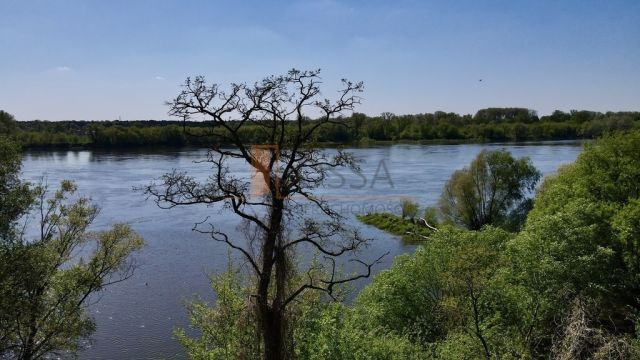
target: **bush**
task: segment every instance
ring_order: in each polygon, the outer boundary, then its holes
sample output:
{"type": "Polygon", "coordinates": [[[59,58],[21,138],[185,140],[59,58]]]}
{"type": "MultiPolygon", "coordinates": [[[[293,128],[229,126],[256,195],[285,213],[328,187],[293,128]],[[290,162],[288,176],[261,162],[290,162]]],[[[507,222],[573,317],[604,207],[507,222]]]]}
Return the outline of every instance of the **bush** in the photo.
{"type": "Polygon", "coordinates": [[[407,218],[413,221],[417,215],[419,211],[419,205],[415,202],[408,198],[403,198],[401,201],[402,217],[403,219],[407,218]]]}

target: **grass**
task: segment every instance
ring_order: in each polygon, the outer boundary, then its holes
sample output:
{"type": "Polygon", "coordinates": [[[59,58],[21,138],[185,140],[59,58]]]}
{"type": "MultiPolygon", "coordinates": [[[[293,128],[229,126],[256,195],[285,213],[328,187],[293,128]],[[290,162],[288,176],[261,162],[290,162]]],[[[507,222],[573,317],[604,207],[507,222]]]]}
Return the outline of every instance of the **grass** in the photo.
{"type": "Polygon", "coordinates": [[[396,235],[401,236],[403,241],[408,244],[419,244],[425,241],[434,231],[419,223],[415,223],[412,221],[390,213],[371,213],[373,214],[359,215],[357,216],[358,220],[365,224],[370,225],[387,232],[396,235]]]}

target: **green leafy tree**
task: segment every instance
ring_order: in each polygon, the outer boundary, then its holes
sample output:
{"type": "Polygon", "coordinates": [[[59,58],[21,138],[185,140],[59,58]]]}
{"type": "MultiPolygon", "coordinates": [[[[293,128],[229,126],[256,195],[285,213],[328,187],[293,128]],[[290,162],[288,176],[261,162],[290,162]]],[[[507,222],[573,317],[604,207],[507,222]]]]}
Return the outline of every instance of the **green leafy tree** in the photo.
{"type": "Polygon", "coordinates": [[[0,110],[0,134],[10,134],[14,133],[17,129],[14,116],[11,114],[3,110],[0,110]]]}
{"type": "Polygon", "coordinates": [[[421,219],[425,226],[429,227],[433,229],[440,222],[438,216],[438,209],[434,207],[426,207],[424,213],[424,217],[421,219]]]}
{"type": "Polygon", "coordinates": [[[562,168],[556,176],[547,178],[541,188],[522,232],[509,246],[516,283],[526,289],[529,298],[538,299],[539,307],[536,326],[540,341],[539,352],[545,353],[551,345],[551,335],[555,332],[557,317],[567,317],[571,310],[570,305],[577,298],[591,299],[601,310],[593,321],[613,335],[635,334],[637,315],[640,308],[640,283],[638,279],[640,241],[638,237],[638,200],[640,196],[640,131],[607,136],[586,147],[574,164],[562,168]]]}
{"type": "Polygon", "coordinates": [[[512,235],[499,228],[486,227],[481,231],[469,231],[444,225],[428,239],[415,253],[398,256],[390,269],[380,272],[358,297],[353,308],[355,322],[368,331],[375,331],[380,338],[389,334],[399,334],[404,338],[433,351],[434,357],[448,359],[525,358],[529,355],[525,340],[529,325],[520,317],[520,293],[506,282],[505,273],[508,263],[504,250],[512,235]]]}
{"type": "Polygon", "coordinates": [[[249,286],[243,281],[243,277],[239,269],[231,267],[226,272],[211,277],[211,285],[217,296],[216,303],[211,305],[202,300],[190,301],[188,305],[191,327],[198,329],[202,335],[197,338],[190,337],[184,329],[178,329],[175,333],[178,340],[185,348],[190,358],[195,360],[236,359],[254,359],[260,357],[259,343],[256,339],[257,333],[257,325],[251,309],[249,286]]]}
{"type": "Polygon", "coordinates": [[[380,359],[389,360],[422,360],[431,358],[430,353],[419,344],[402,335],[383,331],[379,329],[365,327],[361,322],[361,318],[356,315],[353,310],[342,304],[308,300],[298,322],[294,335],[297,344],[296,351],[296,358],[311,360],[359,360],[363,359],[376,360],[380,359]]]}
{"type": "Polygon", "coordinates": [[[521,233],[515,234],[487,225],[478,231],[468,231],[441,224],[413,254],[399,256],[391,268],[378,274],[357,298],[351,311],[352,321],[375,339],[394,335],[418,344],[436,359],[636,359],[640,351],[638,315],[640,311],[639,262],[640,234],[640,131],[607,136],[587,146],[574,164],[561,168],[556,176],[547,178],[536,196],[534,206],[521,233]]]}
{"type": "Polygon", "coordinates": [[[32,194],[27,183],[22,182],[18,177],[21,167],[21,157],[18,145],[10,139],[0,136],[0,237],[0,243],[5,243],[10,241],[14,235],[15,223],[27,210],[32,200],[32,194]]]}
{"type": "Polygon", "coordinates": [[[475,122],[485,123],[489,122],[494,123],[511,122],[530,123],[538,120],[537,113],[533,110],[522,108],[489,108],[485,109],[482,109],[477,112],[474,117],[475,122]]]}
{"type": "Polygon", "coordinates": [[[7,212],[3,200],[2,229],[9,229],[0,245],[0,358],[28,360],[44,358],[53,354],[78,350],[79,339],[89,338],[94,329],[94,322],[84,308],[91,296],[111,284],[124,280],[133,274],[134,262],[130,255],[142,246],[142,238],[124,224],[118,224],[108,231],[93,233],[87,230],[98,213],[98,208],[85,197],[74,197],[76,187],[72,182],[63,181],[60,188],[48,199],[45,187],[30,188],[16,178],[21,163],[16,155],[17,147],[0,142],[4,155],[1,164],[3,195],[22,199],[15,211],[7,212]],[[38,221],[32,228],[37,235],[34,239],[29,235],[28,226],[13,230],[16,219],[25,213],[26,220],[35,217],[38,221]]]}
{"type": "Polygon", "coordinates": [[[418,214],[419,210],[419,204],[412,200],[408,198],[403,198],[401,201],[401,207],[402,215],[401,215],[403,219],[407,218],[412,221],[415,219],[418,214]]]}
{"type": "Polygon", "coordinates": [[[356,113],[354,112],[351,117],[351,119],[353,123],[353,137],[356,141],[360,140],[362,136],[361,131],[363,125],[367,119],[366,115],[362,113],[356,113]]]}
{"type": "Polygon", "coordinates": [[[484,150],[473,160],[469,166],[455,172],[447,182],[439,202],[441,213],[444,219],[472,230],[476,230],[487,224],[491,224],[499,226],[508,223],[509,212],[525,201],[528,193],[534,190],[535,186],[541,175],[528,158],[514,159],[509,152],[503,150],[493,151],[484,150]]]}

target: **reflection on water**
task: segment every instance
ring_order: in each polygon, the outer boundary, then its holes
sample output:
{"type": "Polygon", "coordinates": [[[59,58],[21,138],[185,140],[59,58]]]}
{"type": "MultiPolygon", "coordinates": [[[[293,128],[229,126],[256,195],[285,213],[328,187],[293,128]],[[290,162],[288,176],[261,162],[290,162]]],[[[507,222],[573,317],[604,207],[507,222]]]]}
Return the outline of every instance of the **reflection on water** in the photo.
{"type": "Polygon", "coordinates": [[[92,158],[92,151],[86,150],[81,151],[61,151],[39,152],[27,152],[24,157],[24,162],[39,161],[46,161],[53,165],[58,164],[62,164],[70,166],[80,166],[85,165],[94,160],[92,158]]]}
{"type": "MultiPolygon", "coordinates": [[[[63,179],[75,180],[81,193],[89,196],[101,206],[101,212],[96,224],[97,230],[115,222],[128,222],[145,237],[147,244],[139,256],[140,266],[131,280],[111,286],[101,295],[102,299],[90,309],[98,324],[91,347],[79,355],[86,359],[120,359],[185,358],[182,350],[172,337],[172,329],[188,325],[182,301],[197,293],[210,300],[214,298],[205,274],[225,270],[229,250],[222,244],[190,231],[194,223],[208,216],[223,230],[232,236],[238,237],[238,219],[216,207],[194,206],[162,210],[132,188],[146,185],[153,179],[175,168],[186,171],[202,180],[212,174],[207,164],[194,162],[206,158],[207,150],[197,149],[180,150],[130,151],[28,151],[24,157],[23,175],[27,179],[36,181],[44,176],[51,186],[63,179]]],[[[572,162],[580,152],[580,144],[573,142],[528,144],[396,145],[350,149],[362,161],[360,172],[342,170],[330,173],[326,186],[315,192],[323,196],[355,226],[361,227],[354,218],[354,214],[381,211],[397,211],[399,197],[412,197],[424,207],[435,205],[445,182],[454,171],[466,165],[484,148],[509,150],[516,156],[529,156],[536,167],[546,174],[554,173],[561,164],[572,162]]],[[[383,253],[390,252],[381,268],[388,267],[396,255],[413,250],[412,246],[405,246],[396,238],[369,227],[362,227],[362,233],[374,240],[364,256],[374,258],[383,253]]],[[[239,176],[250,176],[249,168],[241,163],[231,163],[231,169],[239,176]]],[[[367,283],[364,279],[355,285],[360,288],[367,283]]]]}

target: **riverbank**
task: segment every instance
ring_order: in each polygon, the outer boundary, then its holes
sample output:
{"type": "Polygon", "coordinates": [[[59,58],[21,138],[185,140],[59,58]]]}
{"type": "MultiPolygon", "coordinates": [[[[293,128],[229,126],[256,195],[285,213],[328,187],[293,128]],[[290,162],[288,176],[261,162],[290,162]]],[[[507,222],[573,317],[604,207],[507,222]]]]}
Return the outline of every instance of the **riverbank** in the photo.
{"type": "MultiPolygon", "coordinates": [[[[587,111],[555,112],[551,115],[538,117],[533,110],[514,108],[494,108],[481,110],[474,116],[440,112],[430,114],[400,115],[386,114],[382,116],[372,117],[356,113],[349,117],[334,119],[315,135],[314,142],[323,146],[347,146],[354,147],[379,146],[404,143],[409,144],[456,144],[505,142],[512,143],[551,141],[571,141],[592,139],[608,132],[640,128],[640,112],[611,112],[603,113],[587,111]]],[[[24,148],[55,149],[143,148],[154,147],[172,148],[195,147],[209,147],[213,144],[233,144],[234,140],[229,137],[224,127],[214,127],[210,122],[145,120],[141,121],[14,121],[8,134],[18,140],[24,148]]],[[[228,126],[241,128],[237,135],[244,144],[268,144],[270,141],[261,130],[260,124],[252,120],[244,121],[228,121],[228,126]]],[[[317,124],[317,120],[305,120],[303,126],[311,128],[317,124]]],[[[292,122],[283,129],[285,134],[296,124],[292,122]]]]}

